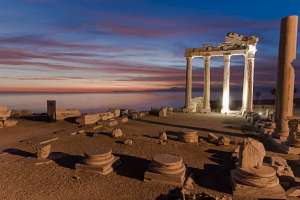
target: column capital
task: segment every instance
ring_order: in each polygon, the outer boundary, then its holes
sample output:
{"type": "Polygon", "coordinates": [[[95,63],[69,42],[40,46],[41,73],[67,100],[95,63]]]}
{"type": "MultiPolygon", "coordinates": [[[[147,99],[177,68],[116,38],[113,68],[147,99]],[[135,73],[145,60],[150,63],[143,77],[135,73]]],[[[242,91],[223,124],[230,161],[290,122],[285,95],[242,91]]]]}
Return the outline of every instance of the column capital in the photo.
{"type": "Polygon", "coordinates": [[[192,56],[188,56],[187,55],[186,60],[192,60],[194,58],[192,56]]]}
{"type": "Polygon", "coordinates": [[[224,62],[230,62],[230,59],[232,55],[230,54],[224,54],[224,62]]]}

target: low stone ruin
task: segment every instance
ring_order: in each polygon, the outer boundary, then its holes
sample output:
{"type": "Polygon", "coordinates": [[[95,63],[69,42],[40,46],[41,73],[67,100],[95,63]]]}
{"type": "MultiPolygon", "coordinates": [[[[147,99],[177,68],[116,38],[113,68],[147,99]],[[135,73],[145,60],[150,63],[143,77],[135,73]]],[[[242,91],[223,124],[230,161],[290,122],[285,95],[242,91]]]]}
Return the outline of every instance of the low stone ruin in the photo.
{"type": "Polygon", "coordinates": [[[207,140],[207,141],[216,145],[223,145],[227,146],[230,145],[231,140],[230,139],[230,138],[226,136],[222,136],[218,137],[218,136],[212,133],[208,133],[207,140]]]}
{"type": "Polygon", "coordinates": [[[294,173],[293,172],[291,168],[287,163],[287,162],[284,158],[276,156],[273,156],[272,158],[271,156],[268,163],[276,170],[277,176],[278,176],[281,183],[287,183],[284,185],[289,185],[293,183],[295,179],[294,173]]]}
{"type": "Polygon", "coordinates": [[[56,111],[56,120],[64,120],[68,118],[80,117],[81,115],[80,111],[77,109],[59,109],[57,110],[56,111]]]}
{"type": "Polygon", "coordinates": [[[38,145],[36,148],[36,153],[37,159],[48,159],[49,156],[51,152],[51,144],[45,144],[43,145],[38,145]]]}
{"type": "Polygon", "coordinates": [[[263,162],[266,153],[263,144],[258,141],[251,138],[247,138],[240,147],[238,157],[238,166],[231,171],[231,175],[233,186],[233,196],[237,198],[249,197],[275,199],[286,199],[285,193],[282,187],[280,186],[276,171],[273,167],[265,165],[263,162]]]}
{"type": "Polygon", "coordinates": [[[152,181],[157,182],[174,185],[178,186],[182,186],[184,182],[185,178],[186,168],[183,162],[183,158],[179,156],[168,154],[158,154],[154,156],[150,165],[148,171],[145,172],[144,177],[144,181],[152,181]]]}
{"type": "Polygon", "coordinates": [[[123,132],[120,128],[116,128],[114,129],[113,129],[111,133],[111,137],[115,138],[119,138],[123,136],[123,132]]]}
{"type": "Polygon", "coordinates": [[[85,153],[85,157],[82,163],[77,163],[76,166],[76,171],[79,172],[83,171],[84,172],[90,172],[99,174],[103,175],[107,175],[114,171],[113,167],[118,164],[119,158],[114,156],[111,149],[109,148],[102,148],[95,150],[92,152],[87,152],[85,153]]]}
{"type": "Polygon", "coordinates": [[[151,108],[150,112],[149,113],[149,114],[161,117],[166,117],[168,112],[168,107],[161,107],[160,109],[156,108],[151,108]]]}
{"type": "Polygon", "coordinates": [[[166,144],[168,139],[167,135],[165,131],[163,131],[159,133],[159,138],[158,136],[159,140],[159,144],[166,144]]]}
{"type": "Polygon", "coordinates": [[[181,135],[180,136],[180,140],[181,140],[186,143],[198,143],[198,135],[197,131],[189,130],[183,130],[181,135]]]}
{"type": "Polygon", "coordinates": [[[0,128],[9,127],[15,126],[18,122],[19,121],[8,119],[11,115],[12,112],[8,107],[4,106],[0,106],[0,128]]]}

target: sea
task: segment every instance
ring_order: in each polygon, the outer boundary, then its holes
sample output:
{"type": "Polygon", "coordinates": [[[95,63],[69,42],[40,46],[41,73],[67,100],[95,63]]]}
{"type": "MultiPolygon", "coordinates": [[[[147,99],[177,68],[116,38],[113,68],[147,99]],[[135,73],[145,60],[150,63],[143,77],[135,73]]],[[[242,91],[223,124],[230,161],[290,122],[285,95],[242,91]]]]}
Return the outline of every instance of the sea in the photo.
{"type": "MultiPolygon", "coordinates": [[[[148,110],[152,107],[157,108],[164,106],[181,107],[184,105],[185,93],[180,91],[172,92],[163,92],[135,92],[123,93],[119,92],[115,93],[0,93],[0,105],[8,106],[10,109],[21,110],[29,110],[36,113],[46,112],[47,100],[56,100],[57,108],[64,109],[78,109],[84,112],[92,112],[105,111],[111,108],[122,108],[140,110],[148,110]]],[[[223,93],[217,92],[211,92],[211,99],[215,100],[221,97],[223,93]]],[[[231,93],[231,99],[236,100],[241,98],[241,94],[235,94],[231,93]]],[[[201,92],[193,92],[193,97],[198,96],[202,96],[201,92]]]]}

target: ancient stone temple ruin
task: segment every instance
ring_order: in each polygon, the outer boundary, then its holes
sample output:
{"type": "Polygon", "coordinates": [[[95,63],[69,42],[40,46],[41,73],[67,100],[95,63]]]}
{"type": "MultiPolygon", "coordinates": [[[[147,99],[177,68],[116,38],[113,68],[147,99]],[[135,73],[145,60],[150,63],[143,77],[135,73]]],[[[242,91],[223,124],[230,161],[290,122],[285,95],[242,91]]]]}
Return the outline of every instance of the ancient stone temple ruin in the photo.
{"type": "Polygon", "coordinates": [[[255,36],[246,36],[240,35],[236,33],[228,33],[225,37],[225,41],[218,45],[208,45],[206,44],[199,48],[190,48],[186,49],[185,54],[187,64],[186,71],[186,89],[185,108],[190,112],[211,112],[210,99],[210,65],[212,57],[223,56],[224,58],[224,77],[223,84],[222,113],[228,113],[230,110],[229,103],[230,105],[230,60],[231,56],[238,55],[243,55],[245,58],[244,74],[242,107],[241,109],[242,113],[247,112],[253,112],[253,86],[254,64],[255,55],[256,51],[256,46],[259,39],[255,36]],[[204,62],[204,88],[203,99],[198,97],[194,99],[192,97],[192,59],[198,57],[203,58],[204,62]],[[201,101],[203,100],[203,104],[201,101]]]}

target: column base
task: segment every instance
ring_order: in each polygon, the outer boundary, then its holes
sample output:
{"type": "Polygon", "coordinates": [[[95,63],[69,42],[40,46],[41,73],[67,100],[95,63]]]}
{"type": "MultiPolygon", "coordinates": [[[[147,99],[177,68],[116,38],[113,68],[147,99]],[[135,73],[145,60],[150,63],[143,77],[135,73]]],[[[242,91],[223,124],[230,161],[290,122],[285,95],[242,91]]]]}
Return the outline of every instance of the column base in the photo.
{"type": "Polygon", "coordinates": [[[222,108],[221,111],[222,114],[229,114],[230,113],[230,109],[226,108],[222,108]]]}
{"type": "Polygon", "coordinates": [[[210,113],[211,112],[211,108],[203,108],[202,110],[201,108],[201,113],[210,113]]]}

